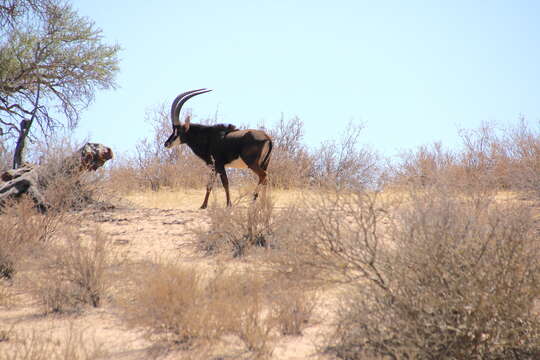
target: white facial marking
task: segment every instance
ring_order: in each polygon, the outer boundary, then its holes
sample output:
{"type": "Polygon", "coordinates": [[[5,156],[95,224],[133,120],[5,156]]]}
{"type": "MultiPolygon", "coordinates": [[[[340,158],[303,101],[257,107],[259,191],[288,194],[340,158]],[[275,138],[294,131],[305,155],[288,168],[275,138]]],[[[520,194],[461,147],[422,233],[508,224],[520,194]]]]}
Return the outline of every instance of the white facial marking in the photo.
{"type": "Polygon", "coordinates": [[[175,138],[172,142],[170,146],[171,147],[180,145],[181,143],[180,137],[179,136],[175,138]]]}

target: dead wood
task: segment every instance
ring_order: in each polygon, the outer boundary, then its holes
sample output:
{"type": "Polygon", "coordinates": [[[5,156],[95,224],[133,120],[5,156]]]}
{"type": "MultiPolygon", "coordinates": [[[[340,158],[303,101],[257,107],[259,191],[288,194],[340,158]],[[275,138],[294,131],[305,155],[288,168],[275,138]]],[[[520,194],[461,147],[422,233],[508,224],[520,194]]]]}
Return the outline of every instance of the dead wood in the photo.
{"type": "Polygon", "coordinates": [[[113,154],[111,149],[103,145],[95,143],[87,143],[77,151],[63,160],[59,169],[55,169],[45,166],[35,166],[27,164],[20,168],[6,171],[0,175],[2,182],[0,182],[0,207],[4,206],[7,201],[15,201],[25,195],[29,196],[34,202],[38,211],[45,212],[50,206],[43,194],[51,179],[62,177],[71,177],[78,176],[82,173],[88,171],[94,171],[103,166],[106,161],[112,159],[113,154]]]}

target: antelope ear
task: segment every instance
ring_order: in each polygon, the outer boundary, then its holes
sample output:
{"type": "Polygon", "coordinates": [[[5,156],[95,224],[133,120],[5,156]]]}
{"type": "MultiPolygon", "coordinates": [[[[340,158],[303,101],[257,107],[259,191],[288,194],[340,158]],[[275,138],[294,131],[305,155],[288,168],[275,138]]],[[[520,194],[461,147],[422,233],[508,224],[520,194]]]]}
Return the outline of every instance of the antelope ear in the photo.
{"type": "Polygon", "coordinates": [[[186,132],[188,132],[190,127],[190,125],[191,115],[187,114],[189,115],[186,115],[185,120],[183,125],[185,133],[186,132]]]}

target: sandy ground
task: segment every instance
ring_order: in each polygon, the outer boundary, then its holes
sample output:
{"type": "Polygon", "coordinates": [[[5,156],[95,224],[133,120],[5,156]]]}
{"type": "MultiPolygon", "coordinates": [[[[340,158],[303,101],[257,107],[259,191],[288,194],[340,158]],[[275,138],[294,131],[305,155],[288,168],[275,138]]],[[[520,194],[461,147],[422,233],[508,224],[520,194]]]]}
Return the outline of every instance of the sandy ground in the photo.
{"type": "MultiPolygon", "coordinates": [[[[27,348],[31,348],[32,341],[42,342],[41,348],[64,352],[66,337],[79,337],[79,342],[74,342],[78,348],[83,347],[90,353],[97,350],[107,354],[102,358],[113,359],[170,359],[193,358],[182,351],[151,343],[142,329],[129,327],[124,320],[119,307],[115,302],[116,295],[122,292],[122,279],[115,279],[115,286],[108,298],[100,308],[87,307],[75,314],[45,315],[33,298],[15,281],[7,286],[7,291],[11,294],[9,304],[0,304],[0,360],[7,347],[17,344],[21,353],[27,348]]],[[[111,210],[89,211],[80,225],[80,232],[90,232],[97,227],[107,234],[117,255],[132,262],[175,261],[183,263],[202,264],[213,261],[196,251],[190,244],[193,237],[192,229],[194,225],[204,225],[208,220],[206,213],[198,209],[203,197],[203,190],[180,193],[148,193],[129,196],[123,205],[111,210]]],[[[316,344],[320,342],[324,327],[319,323],[305,330],[303,336],[279,337],[275,342],[271,359],[320,359],[321,355],[316,355],[316,344]]],[[[279,207],[295,199],[299,194],[275,193],[274,197],[279,207]]],[[[326,307],[321,305],[317,318],[327,318],[326,307]]],[[[214,201],[224,201],[223,192],[218,192],[214,201]]],[[[216,359],[235,358],[230,356],[207,356],[216,359]]],[[[200,354],[199,358],[206,358],[200,354]]]]}

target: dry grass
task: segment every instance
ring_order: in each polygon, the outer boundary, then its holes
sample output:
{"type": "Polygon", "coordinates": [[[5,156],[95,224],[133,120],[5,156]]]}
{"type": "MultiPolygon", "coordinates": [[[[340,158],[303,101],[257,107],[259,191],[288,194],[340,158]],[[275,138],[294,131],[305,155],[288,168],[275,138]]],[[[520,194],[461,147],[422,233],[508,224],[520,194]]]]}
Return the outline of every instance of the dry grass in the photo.
{"type": "Polygon", "coordinates": [[[59,338],[43,332],[33,331],[18,331],[15,329],[11,329],[0,352],[0,360],[85,360],[102,359],[107,357],[107,353],[101,349],[100,345],[85,335],[83,331],[70,326],[59,338]]]}
{"type": "MultiPolygon", "coordinates": [[[[356,148],[360,128],[345,135],[341,142],[327,142],[318,151],[316,160],[301,143],[302,125],[299,121],[281,122],[277,128],[268,194],[254,203],[249,199],[256,183],[249,175],[231,170],[233,207],[225,208],[225,195],[220,185],[214,188],[211,208],[201,212],[194,240],[207,257],[190,257],[190,265],[136,264],[137,274],[122,274],[123,318],[133,327],[145,330],[150,340],[183,350],[182,355],[213,354],[213,358],[271,358],[275,345],[312,332],[305,329],[313,324],[320,303],[313,293],[326,295],[339,284],[341,303],[329,317],[337,319],[330,343],[318,342],[335,356],[350,360],[369,358],[418,359],[534,359],[540,352],[540,322],[538,307],[540,265],[537,226],[530,208],[535,202],[522,199],[538,190],[538,135],[524,128],[499,139],[487,129],[464,135],[465,149],[461,152],[449,152],[438,146],[422,148],[408,154],[393,172],[384,192],[378,192],[380,165],[374,153],[356,148]]],[[[65,208],[86,206],[84,200],[103,184],[95,179],[88,184],[72,178],[52,184],[50,197],[60,210],[44,216],[35,213],[27,201],[6,210],[0,221],[0,259],[0,275],[19,286],[19,271],[32,280],[29,289],[46,312],[78,310],[85,305],[112,305],[109,270],[112,262],[110,240],[97,230],[88,236],[62,223],[78,219],[65,208]]],[[[109,187],[140,208],[197,210],[204,196],[205,167],[184,149],[171,152],[162,149],[163,136],[171,129],[168,121],[157,124],[155,138],[139,144],[136,154],[109,171],[109,187]]],[[[0,351],[0,359],[92,359],[99,355],[83,335],[75,331],[59,341],[39,336],[37,332],[18,333],[12,329],[0,329],[0,345],[9,345],[11,352],[0,351]]],[[[0,306],[13,304],[12,292],[1,283],[0,306]]],[[[127,221],[107,224],[126,238],[131,235],[127,221]]],[[[158,224],[155,230],[185,235],[186,228],[164,229],[158,224]]]]}
{"type": "Polygon", "coordinates": [[[69,229],[62,243],[51,246],[43,257],[42,267],[39,272],[31,274],[30,282],[32,286],[31,291],[43,307],[45,312],[54,312],[73,311],[78,309],[81,304],[88,304],[95,307],[99,307],[110,284],[107,273],[113,258],[111,254],[110,241],[99,229],[95,229],[92,235],[87,240],[69,229]]]}
{"type": "Polygon", "coordinates": [[[245,344],[245,348],[258,357],[270,352],[269,344],[273,322],[263,309],[263,280],[259,277],[244,273],[231,273],[221,272],[213,274],[202,274],[197,268],[182,266],[152,264],[148,266],[146,273],[136,281],[136,288],[132,298],[125,303],[125,313],[131,325],[145,327],[151,335],[170,344],[178,344],[187,349],[197,346],[209,347],[222,340],[224,336],[231,335],[235,336],[245,344]]]}
{"type": "Polygon", "coordinates": [[[170,265],[160,265],[154,264],[147,267],[145,275],[137,279],[134,297],[130,302],[126,303],[126,313],[129,320],[132,324],[145,327],[152,333],[158,335],[160,339],[169,342],[185,344],[201,339],[212,339],[222,330],[217,327],[212,326],[210,318],[213,316],[205,311],[204,303],[207,299],[202,282],[202,276],[193,268],[181,268],[170,265]]]}
{"type": "Polygon", "coordinates": [[[295,291],[288,291],[272,278],[266,278],[252,270],[228,270],[222,269],[215,272],[202,272],[200,268],[165,264],[150,264],[135,281],[134,291],[124,303],[125,315],[131,325],[144,328],[152,339],[171,345],[175,345],[186,351],[210,351],[220,348],[221,353],[240,357],[236,350],[238,344],[243,344],[244,350],[250,354],[248,358],[266,359],[272,354],[272,350],[279,335],[300,335],[302,331],[309,323],[315,303],[297,286],[295,291]]]}
{"type": "MultiPolygon", "coordinates": [[[[319,194],[315,190],[300,192],[277,191],[269,189],[266,194],[262,194],[257,200],[253,201],[250,192],[245,193],[236,200],[232,207],[221,207],[215,201],[206,212],[210,223],[194,228],[196,245],[207,254],[229,253],[236,257],[240,257],[261,249],[271,250],[280,249],[282,241],[293,235],[298,235],[303,231],[302,226],[306,224],[304,217],[303,208],[313,201],[318,201],[321,196],[309,196],[308,194],[319,194]],[[283,206],[277,207],[275,201],[276,196],[283,206]]],[[[263,256],[267,256],[268,250],[263,256]]]]}
{"type": "Polygon", "coordinates": [[[202,227],[195,230],[199,248],[209,254],[223,252],[223,251],[232,252],[233,257],[244,256],[248,250],[256,246],[267,248],[275,246],[274,242],[274,229],[278,220],[275,214],[272,200],[268,197],[263,196],[259,200],[254,202],[245,198],[240,201],[232,207],[219,207],[214,203],[208,210],[208,214],[210,221],[210,228],[202,227]]]}
{"type": "MultiPolygon", "coordinates": [[[[203,187],[196,189],[186,188],[164,189],[157,191],[146,190],[133,192],[122,196],[127,200],[139,207],[148,208],[173,209],[184,209],[189,208],[198,209],[204,197],[206,191],[203,187]]],[[[271,189],[271,195],[275,207],[284,207],[289,206],[297,202],[302,198],[306,191],[312,191],[314,190],[298,189],[289,190],[275,189],[271,189]]],[[[248,185],[243,186],[235,186],[231,187],[231,194],[233,201],[237,203],[247,195],[254,191],[255,187],[248,185]]],[[[225,205],[225,194],[222,186],[215,186],[211,196],[211,200],[221,206],[225,205]]]]}
{"type": "Polygon", "coordinates": [[[43,194],[50,207],[45,214],[38,213],[34,208],[35,203],[23,197],[20,201],[6,205],[0,218],[0,261],[0,277],[12,279],[19,270],[24,276],[18,284],[28,289],[43,306],[46,312],[72,310],[84,303],[98,306],[105,290],[104,269],[108,266],[107,238],[97,230],[87,241],[79,231],[79,225],[82,220],[79,210],[96,200],[92,197],[99,193],[100,176],[72,175],[60,155],[66,151],[51,152],[52,154],[43,154],[42,165],[38,170],[40,186],[45,188],[43,194]],[[25,280],[29,280],[28,284],[23,284],[25,280]]]}
{"type": "Polygon", "coordinates": [[[69,217],[64,213],[60,211],[45,215],[40,214],[34,209],[34,205],[32,201],[28,199],[24,199],[15,204],[8,205],[3,209],[3,213],[0,217],[0,261],[0,278],[5,278],[9,279],[13,277],[19,266],[40,253],[46,244],[50,243],[52,237],[64,223],[69,221],[69,217]]]}
{"type": "Polygon", "coordinates": [[[7,286],[4,281],[0,280],[0,307],[3,307],[8,308],[13,305],[14,301],[14,296],[12,292],[7,286]]]}
{"type": "Polygon", "coordinates": [[[309,325],[312,318],[314,309],[317,304],[317,298],[313,292],[308,292],[297,284],[293,287],[287,288],[282,291],[272,294],[274,295],[272,311],[272,316],[275,320],[281,334],[286,335],[298,336],[302,335],[304,329],[309,325]]]}
{"type": "MultiPolygon", "coordinates": [[[[163,189],[157,192],[149,190],[131,193],[124,196],[124,198],[139,207],[148,208],[173,209],[186,208],[191,207],[196,210],[202,202],[206,190],[201,188],[202,189],[163,189]]],[[[214,190],[220,192],[220,188],[214,190]]]]}

